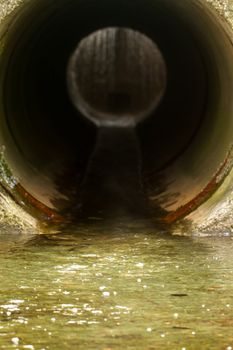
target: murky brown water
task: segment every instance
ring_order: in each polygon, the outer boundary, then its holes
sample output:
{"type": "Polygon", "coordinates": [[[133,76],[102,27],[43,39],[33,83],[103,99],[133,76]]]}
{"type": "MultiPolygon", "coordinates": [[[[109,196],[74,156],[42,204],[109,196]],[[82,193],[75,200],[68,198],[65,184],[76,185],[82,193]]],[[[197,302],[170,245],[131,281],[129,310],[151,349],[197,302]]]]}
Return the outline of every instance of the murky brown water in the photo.
{"type": "Polygon", "coordinates": [[[154,228],[144,223],[130,223],[105,224],[99,222],[81,226],[74,232],[65,232],[55,235],[26,235],[2,230],[0,237],[0,349],[91,349],[96,350],[125,349],[171,349],[175,350],[208,349],[225,349],[229,350],[233,348],[233,237],[173,237],[169,234],[156,232],[154,228]]]}

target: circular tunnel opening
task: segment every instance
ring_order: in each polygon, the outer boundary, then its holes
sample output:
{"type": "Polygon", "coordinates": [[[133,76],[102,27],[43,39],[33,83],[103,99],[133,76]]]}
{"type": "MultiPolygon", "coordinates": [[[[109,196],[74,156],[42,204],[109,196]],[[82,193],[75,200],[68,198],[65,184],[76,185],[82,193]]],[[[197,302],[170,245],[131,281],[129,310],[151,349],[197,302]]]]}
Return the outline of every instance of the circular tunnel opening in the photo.
{"type": "Polygon", "coordinates": [[[156,108],[163,96],[166,86],[166,64],[160,51],[156,44],[146,36],[137,31],[128,28],[120,27],[100,29],[82,39],[75,50],[70,59],[67,68],[67,86],[72,101],[77,110],[93,122],[98,127],[133,127],[152,113],[154,114],[156,108]]]}
{"type": "MultiPolygon", "coordinates": [[[[82,199],[81,191],[98,136],[98,129],[81,114],[72,104],[67,87],[67,67],[70,57],[81,40],[94,32],[104,28],[119,27],[126,27],[141,33],[157,44],[166,62],[167,76],[167,86],[162,100],[157,109],[151,112],[147,118],[137,125],[137,133],[140,151],[140,179],[150,215],[165,222],[171,222],[185,216],[206,200],[215,191],[227,173],[230,166],[233,122],[232,114],[233,110],[230,93],[233,83],[232,58],[232,46],[228,35],[217,16],[204,1],[191,1],[181,0],[174,2],[163,0],[92,1],[52,0],[46,2],[36,0],[18,7],[3,36],[4,48],[1,53],[0,77],[1,81],[1,142],[4,147],[4,156],[14,178],[14,183],[10,190],[15,197],[53,218],[57,215],[74,220],[78,215],[82,199]]],[[[93,196],[101,196],[101,193],[93,193],[93,196]]]]}

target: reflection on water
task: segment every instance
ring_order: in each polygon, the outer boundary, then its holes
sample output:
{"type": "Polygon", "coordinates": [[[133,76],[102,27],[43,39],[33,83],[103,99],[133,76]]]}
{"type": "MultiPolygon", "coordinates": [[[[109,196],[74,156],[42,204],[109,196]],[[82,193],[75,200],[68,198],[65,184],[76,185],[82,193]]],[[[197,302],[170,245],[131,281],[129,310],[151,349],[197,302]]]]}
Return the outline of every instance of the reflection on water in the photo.
{"type": "Polygon", "coordinates": [[[155,232],[153,228],[143,223],[109,225],[99,222],[81,226],[74,231],[66,232],[55,235],[28,236],[7,232],[1,232],[0,241],[0,349],[93,349],[97,350],[123,349],[204,349],[233,349],[233,261],[232,257],[233,241],[231,237],[173,237],[168,234],[155,232]]]}

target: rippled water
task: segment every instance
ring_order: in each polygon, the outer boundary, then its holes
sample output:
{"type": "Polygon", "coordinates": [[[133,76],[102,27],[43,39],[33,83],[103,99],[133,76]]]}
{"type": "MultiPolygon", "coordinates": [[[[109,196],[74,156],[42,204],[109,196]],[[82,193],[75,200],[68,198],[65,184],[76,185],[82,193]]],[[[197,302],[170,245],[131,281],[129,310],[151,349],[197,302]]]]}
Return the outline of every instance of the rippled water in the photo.
{"type": "Polygon", "coordinates": [[[144,223],[128,223],[106,224],[100,222],[81,226],[74,231],[51,235],[26,235],[15,232],[0,232],[0,349],[91,349],[95,350],[126,349],[170,349],[174,350],[209,349],[233,349],[233,237],[174,237],[166,233],[156,232],[154,228],[144,223]]]}

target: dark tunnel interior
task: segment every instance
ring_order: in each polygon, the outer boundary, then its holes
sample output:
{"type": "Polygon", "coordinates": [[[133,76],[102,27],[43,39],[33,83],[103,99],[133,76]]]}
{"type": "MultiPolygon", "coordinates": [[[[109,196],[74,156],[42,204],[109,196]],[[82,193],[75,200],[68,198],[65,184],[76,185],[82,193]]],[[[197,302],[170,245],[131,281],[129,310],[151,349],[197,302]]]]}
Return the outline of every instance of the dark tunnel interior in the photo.
{"type": "MultiPolygon", "coordinates": [[[[162,182],[160,174],[178,161],[194,141],[205,123],[213,118],[210,112],[214,103],[216,89],[210,86],[216,86],[220,79],[217,73],[213,79],[209,77],[218,65],[212,58],[214,44],[204,37],[200,40],[200,29],[206,19],[204,15],[195,23],[197,17],[191,6],[186,12],[180,4],[162,0],[154,1],[149,0],[75,1],[71,0],[41,1],[35,0],[21,8],[9,26],[5,48],[2,58],[4,71],[1,75],[1,97],[3,102],[2,113],[3,126],[2,131],[4,141],[7,146],[7,156],[12,169],[21,184],[31,195],[46,206],[62,214],[67,215],[78,206],[81,185],[85,177],[89,160],[95,147],[98,130],[72,104],[68,93],[66,72],[70,56],[81,39],[97,30],[110,27],[126,27],[140,32],[155,42],[162,52],[167,68],[167,87],[163,98],[158,108],[145,120],[138,124],[136,130],[140,147],[142,180],[146,197],[154,191],[156,195],[163,192],[167,184],[162,182]]],[[[217,28],[216,40],[222,37],[221,30],[217,28]]],[[[208,17],[210,29],[214,31],[212,20],[208,17]]],[[[173,196],[178,193],[180,189],[173,189],[173,196]]],[[[213,164],[213,169],[217,169],[217,164],[213,164]]]]}

